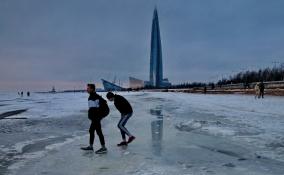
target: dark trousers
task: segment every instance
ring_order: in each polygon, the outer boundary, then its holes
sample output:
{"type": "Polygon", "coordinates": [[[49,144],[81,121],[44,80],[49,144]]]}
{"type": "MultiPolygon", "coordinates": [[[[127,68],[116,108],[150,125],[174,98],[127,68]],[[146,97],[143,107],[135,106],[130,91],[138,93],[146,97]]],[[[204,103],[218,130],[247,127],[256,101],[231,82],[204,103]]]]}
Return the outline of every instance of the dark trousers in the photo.
{"type": "Polygon", "coordinates": [[[131,134],[125,127],[126,124],[129,119],[132,115],[132,113],[128,113],[130,114],[121,115],[121,118],[118,124],[119,125],[117,125],[120,130],[123,141],[124,140],[126,139],[126,135],[131,136],[131,134]]]}
{"type": "Polygon", "coordinates": [[[102,118],[100,117],[94,117],[92,120],[92,122],[89,129],[90,138],[89,141],[90,145],[93,145],[95,136],[95,132],[94,134],[95,130],[99,138],[101,145],[104,146],[105,144],[104,136],[102,132],[101,123],[102,118]]]}
{"type": "Polygon", "coordinates": [[[260,90],[260,92],[259,99],[260,97],[264,98],[264,90],[260,90]]]}

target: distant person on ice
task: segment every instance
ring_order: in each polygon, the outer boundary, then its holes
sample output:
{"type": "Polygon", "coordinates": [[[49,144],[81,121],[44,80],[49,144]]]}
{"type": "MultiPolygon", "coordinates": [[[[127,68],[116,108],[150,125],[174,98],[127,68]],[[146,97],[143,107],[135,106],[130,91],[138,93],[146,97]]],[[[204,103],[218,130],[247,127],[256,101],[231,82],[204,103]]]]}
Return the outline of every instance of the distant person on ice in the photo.
{"type": "Polygon", "coordinates": [[[263,81],[256,83],[255,88],[255,94],[256,92],[255,99],[256,97],[260,98],[264,98],[264,91],[265,87],[263,81]]]}
{"type": "Polygon", "coordinates": [[[105,146],[105,141],[101,126],[101,120],[109,114],[109,109],[107,103],[107,101],[97,94],[95,90],[95,85],[93,84],[88,84],[87,87],[87,92],[89,93],[88,104],[89,108],[88,113],[88,117],[91,121],[91,124],[89,130],[90,137],[89,140],[89,146],[80,148],[83,150],[93,150],[93,146],[95,135],[95,130],[99,138],[101,144],[101,148],[94,153],[99,154],[107,153],[107,149],[105,146]]]}
{"type": "Polygon", "coordinates": [[[133,110],[129,102],[123,97],[119,95],[115,94],[111,93],[113,92],[108,92],[107,95],[106,95],[109,101],[114,101],[114,104],[117,109],[121,114],[121,118],[117,126],[120,130],[122,138],[122,142],[116,145],[119,146],[126,146],[134,140],[135,138],[125,127],[126,124],[129,119],[132,115],[133,114],[133,110]],[[128,141],[126,141],[126,135],[129,137],[128,141]]]}
{"type": "Polygon", "coordinates": [[[260,86],[259,88],[260,83],[258,81],[255,85],[254,89],[255,91],[255,99],[258,98],[260,98],[260,86]]]}
{"type": "Polygon", "coordinates": [[[259,98],[262,97],[260,98],[264,98],[264,90],[265,88],[264,83],[262,80],[259,84],[259,89],[260,91],[259,98]]]}

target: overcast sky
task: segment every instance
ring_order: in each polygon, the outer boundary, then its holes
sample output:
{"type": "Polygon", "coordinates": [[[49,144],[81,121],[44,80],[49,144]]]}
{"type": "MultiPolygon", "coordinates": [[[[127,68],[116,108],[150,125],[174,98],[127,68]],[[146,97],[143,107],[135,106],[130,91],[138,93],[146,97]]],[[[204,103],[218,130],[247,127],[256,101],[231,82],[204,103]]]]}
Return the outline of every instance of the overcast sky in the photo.
{"type": "Polygon", "coordinates": [[[149,80],[150,44],[151,23],[155,4],[158,8],[162,41],[164,76],[174,83],[189,81],[212,81],[219,77],[228,75],[243,69],[255,69],[273,65],[272,61],[284,62],[284,1],[279,0],[159,0],[33,0],[0,0],[0,90],[50,90],[53,85],[60,89],[84,88],[86,82],[93,82],[100,83],[101,77],[112,81],[115,76],[126,84],[129,76],[145,80],[149,80]]]}

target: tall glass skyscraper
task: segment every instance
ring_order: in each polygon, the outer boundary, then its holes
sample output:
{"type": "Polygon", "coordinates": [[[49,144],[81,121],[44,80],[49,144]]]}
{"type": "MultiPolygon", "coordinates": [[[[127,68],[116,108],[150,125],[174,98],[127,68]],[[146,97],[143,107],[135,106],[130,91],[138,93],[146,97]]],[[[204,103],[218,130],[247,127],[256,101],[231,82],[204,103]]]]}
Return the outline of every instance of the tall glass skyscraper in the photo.
{"type": "Polygon", "coordinates": [[[151,44],[150,63],[150,85],[152,86],[159,87],[162,85],[163,79],[163,74],[162,55],[162,50],[160,33],[159,22],[157,9],[155,7],[152,23],[151,40],[151,44]]]}

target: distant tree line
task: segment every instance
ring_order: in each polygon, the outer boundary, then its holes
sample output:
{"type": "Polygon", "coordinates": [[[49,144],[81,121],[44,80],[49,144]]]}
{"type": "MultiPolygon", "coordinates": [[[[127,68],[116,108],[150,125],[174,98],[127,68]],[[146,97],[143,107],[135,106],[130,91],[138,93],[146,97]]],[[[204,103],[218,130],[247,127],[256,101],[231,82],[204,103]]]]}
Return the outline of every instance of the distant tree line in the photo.
{"type": "Polygon", "coordinates": [[[283,81],[284,79],[284,66],[282,63],[282,65],[278,67],[270,68],[260,69],[256,71],[250,71],[240,72],[235,75],[229,77],[228,79],[224,78],[223,79],[218,81],[217,84],[219,85],[232,84],[236,84],[240,83],[247,84],[255,82],[268,81],[283,81]]]}
{"type": "Polygon", "coordinates": [[[142,89],[181,89],[185,88],[183,89],[190,88],[198,88],[208,86],[210,86],[213,90],[215,86],[215,84],[211,82],[211,83],[196,82],[192,82],[192,83],[187,82],[185,83],[184,83],[173,85],[169,87],[158,88],[156,87],[150,86],[146,86],[142,89]]]}
{"type": "Polygon", "coordinates": [[[202,87],[206,86],[206,83],[196,82],[191,83],[187,82],[187,83],[178,84],[176,85],[172,85],[171,88],[176,89],[189,88],[202,87]]]}
{"type": "MultiPolygon", "coordinates": [[[[254,82],[258,82],[265,81],[263,82],[272,81],[284,81],[284,64],[279,65],[281,66],[271,68],[267,67],[267,68],[257,70],[249,71],[243,71],[231,76],[228,78],[224,78],[220,80],[216,83],[211,82],[207,83],[201,82],[191,82],[193,83],[188,82],[174,85],[170,86],[171,87],[158,88],[151,86],[146,86],[142,89],[173,89],[194,88],[199,88],[203,87],[203,88],[207,87],[209,89],[215,89],[216,86],[221,87],[224,85],[229,84],[244,84],[245,87],[249,87],[249,84],[254,82]]],[[[141,89],[136,89],[136,90],[140,90],[141,89]]]]}

